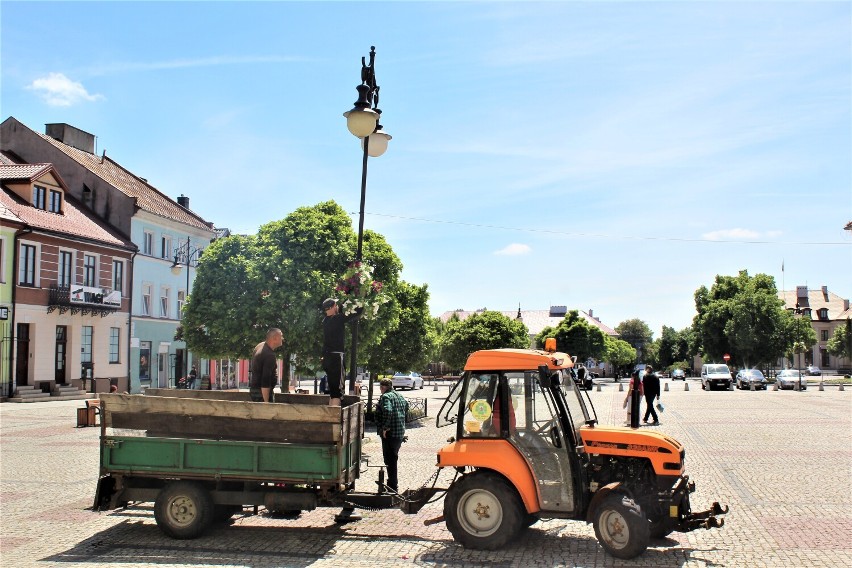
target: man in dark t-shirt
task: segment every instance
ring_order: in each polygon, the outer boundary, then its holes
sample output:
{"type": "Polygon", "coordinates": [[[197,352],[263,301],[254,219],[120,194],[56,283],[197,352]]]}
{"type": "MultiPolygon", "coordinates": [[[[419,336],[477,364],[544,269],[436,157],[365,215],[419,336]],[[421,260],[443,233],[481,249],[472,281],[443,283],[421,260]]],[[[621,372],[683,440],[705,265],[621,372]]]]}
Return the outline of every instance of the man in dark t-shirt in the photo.
{"type": "Polygon", "coordinates": [[[643,389],[646,402],[646,410],[643,421],[647,424],[649,416],[653,416],[653,424],[658,424],[658,417],[654,409],[654,401],[660,397],[660,381],[658,376],[654,371],[651,365],[647,365],[645,374],[643,380],[643,389]]]}
{"type": "Polygon", "coordinates": [[[344,324],[360,316],[360,311],[346,316],[341,314],[337,300],[330,298],[324,301],[322,305],[325,315],[322,323],[323,327],[323,337],[322,366],[328,378],[328,389],[330,397],[330,406],[340,406],[345,380],[344,373],[345,369],[343,360],[344,352],[344,324]]]}
{"type": "Polygon", "coordinates": [[[265,341],[257,345],[254,350],[251,362],[251,376],[250,387],[252,400],[256,402],[270,402],[272,398],[272,391],[277,383],[277,360],[274,350],[280,347],[283,343],[283,332],[277,328],[272,328],[267,332],[265,341]]]}

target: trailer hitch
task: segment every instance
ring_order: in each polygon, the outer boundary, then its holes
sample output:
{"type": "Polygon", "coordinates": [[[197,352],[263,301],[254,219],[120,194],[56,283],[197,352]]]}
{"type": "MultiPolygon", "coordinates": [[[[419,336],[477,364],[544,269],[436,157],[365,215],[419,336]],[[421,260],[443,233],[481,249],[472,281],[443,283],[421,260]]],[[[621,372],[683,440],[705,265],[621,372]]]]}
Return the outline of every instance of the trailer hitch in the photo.
{"type": "Polygon", "coordinates": [[[724,518],[717,518],[717,515],[724,515],[730,510],[727,505],[723,508],[718,502],[714,502],[709,510],[695,513],[690,513],[680,524],[680,532],[688,532],[702,528],[707,529],[716,528],[720,528],[724,526],[724,518]]]}

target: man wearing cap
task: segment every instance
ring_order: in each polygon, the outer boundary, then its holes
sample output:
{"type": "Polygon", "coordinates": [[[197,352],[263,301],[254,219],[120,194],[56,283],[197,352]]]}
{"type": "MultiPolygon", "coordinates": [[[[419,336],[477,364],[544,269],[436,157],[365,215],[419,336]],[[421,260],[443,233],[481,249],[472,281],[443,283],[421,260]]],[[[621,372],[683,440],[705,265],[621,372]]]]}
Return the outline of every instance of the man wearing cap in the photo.
{"type": "Polygon", "coordinates": [[[360,316],[360,311],[345,317],[341,312],[336,299],[328,298],[321,304],[325,314],[322,324],[323,328],[323,337],[322,366],[328,378],[328,389],[330,397],[330,406],[340,406],[345,381],[343,360],[344,352],[344,324],[360,316]]]}
{"type": "Polygon", "coordinates": [[[378,400],[376,407],[375,418],[377,426],[377,431],[381,439],[383,459],[388,471],[387,486],[394,492],[398,491],[398,458],[401,445],[404,441],[406,416],[409,408],[407,400],[394,390],[391,379],[385,378],[380,381],[381,395],[378,400]]]}

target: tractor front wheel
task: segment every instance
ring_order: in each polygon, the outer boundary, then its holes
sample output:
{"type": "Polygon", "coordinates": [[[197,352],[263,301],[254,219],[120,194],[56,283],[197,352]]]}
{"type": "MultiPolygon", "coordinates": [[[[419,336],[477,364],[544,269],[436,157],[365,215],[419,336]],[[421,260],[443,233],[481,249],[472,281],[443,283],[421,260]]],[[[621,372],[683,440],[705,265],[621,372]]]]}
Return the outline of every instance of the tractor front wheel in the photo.
{"type": "Polygon", "coordinates": [[[608,553],[615,557],[623,559],[631,559],[643,553],[647,548],[650,537],[650,524],[645,514],[638,505],[634,503],[632,499],[620,494],[613,494],[606,497],[594,512],[593,523],[596,536],[600,543],[608,553]]]}

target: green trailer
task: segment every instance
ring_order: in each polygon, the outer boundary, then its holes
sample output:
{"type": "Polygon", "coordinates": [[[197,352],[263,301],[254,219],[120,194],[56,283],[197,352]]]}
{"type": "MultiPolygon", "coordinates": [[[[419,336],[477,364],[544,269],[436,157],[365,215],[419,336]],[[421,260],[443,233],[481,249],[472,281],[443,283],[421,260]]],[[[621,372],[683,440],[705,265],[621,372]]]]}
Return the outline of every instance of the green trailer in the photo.
{"type": "Polygon", "coordinates": [[[361,466],[361,447],[364,431],[364,404],[358,397],[344,396],[340,407],[328,406],[328,396],[300,394],[276,394],[273,404],[251,402],[247,392],[150,389],[143,395],[111,394],[101,396],[101,429],[100,475],[93,509],[110,510],[138,502],[153,502],[156,521],[165,533],[176,538],[197,538],[212,522],[226,520],[246,506],[263,506],[272,511],[300,512],[322,506],[350,507],[354,505],[384,508],[398,506],[400,501],[387,493],[359,493],[354,490],[361,466]]]}

